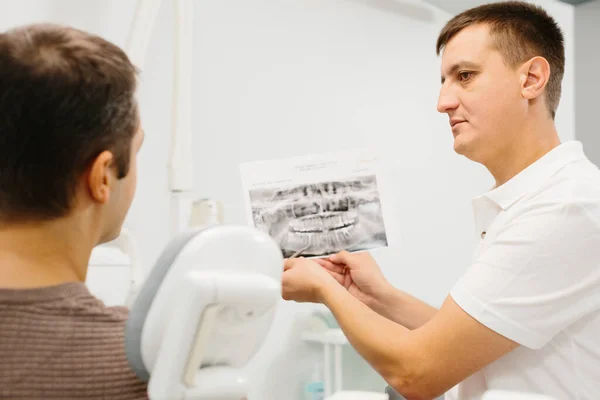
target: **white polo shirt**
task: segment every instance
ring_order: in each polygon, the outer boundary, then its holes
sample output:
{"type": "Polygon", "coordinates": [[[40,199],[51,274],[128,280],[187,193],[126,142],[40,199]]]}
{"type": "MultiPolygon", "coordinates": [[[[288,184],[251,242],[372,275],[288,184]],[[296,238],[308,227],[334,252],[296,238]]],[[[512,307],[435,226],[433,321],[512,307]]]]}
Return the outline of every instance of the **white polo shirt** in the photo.
{"type": "Polygon", "coordinates": [[[480,399],[486,390],[511,390],[544,394],[560,400],[600,400],[600,170],[585,157],[580,142],[572,141],[560,145],[503,185],[473,199],[473,204],[478,243],[471,266],[451,290],[450,295],[459,306],[484,325],[520,344],[518,348],[473,375],[446,394],[446,399],[467,400],[480,399]]]}

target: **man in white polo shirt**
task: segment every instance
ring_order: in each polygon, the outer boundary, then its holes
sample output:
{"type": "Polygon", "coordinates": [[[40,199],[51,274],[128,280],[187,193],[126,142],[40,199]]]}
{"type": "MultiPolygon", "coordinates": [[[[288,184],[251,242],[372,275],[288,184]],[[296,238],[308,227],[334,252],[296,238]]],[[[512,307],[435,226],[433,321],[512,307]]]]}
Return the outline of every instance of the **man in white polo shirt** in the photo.
{"type": "Polygon", "coordinates": [[[438,111],[448,114],[456,152],[486,166],[497,182],[494,189],[473,199],[478,242],[472,264],[452,289],[440,311],[389,285],[369,253],[342,253],[317,261],[300,258],[287,260],[283,280],[283,297],[288,300],[322,302],[332,311],[351,344],[396,391],[408,399],[431,399],[446,393],[449,400],[480,400],[486,391],[499,390],[544,394],[556,399],[590,400],[600,398],[600,171],[586,157],[579,142],[560,143],[553,119],[560,99],[564,62],[563,34],[555,22],[542,8],[519,2],[494,3],[469,10],[451,19],[441,32],[437,45],[438,54],[443,50],[438,111]]]}

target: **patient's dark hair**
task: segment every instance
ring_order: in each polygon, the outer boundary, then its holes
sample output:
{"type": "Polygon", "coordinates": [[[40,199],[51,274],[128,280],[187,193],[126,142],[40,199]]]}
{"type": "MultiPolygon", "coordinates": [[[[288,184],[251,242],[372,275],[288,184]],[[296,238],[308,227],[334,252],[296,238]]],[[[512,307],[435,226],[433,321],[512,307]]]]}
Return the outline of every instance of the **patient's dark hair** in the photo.
{"type": "Polygon", "coordinates": [[[546,88],[546,100],[550,114],[554,119],[561,95],[561,84],[565,69],[565,53],[563,33],[554,19],[541,7],[521,1],[507,1],[487,4],[466,10],[452,18],[445,26],[439,35],[436,46],[438,56],[451,39],[466,27],[477,24],[489,24],[493,47],[501,53],[506,64],[514,67],[536,56],[544,57],[549,62],[551,73],[546,88]]]}
{"type": "Polygon", "coordinates": [[[73,28],[49,24],[35,24],[11,30],[0,35],[0,223],[46,220],[67,215],[71,208],[78,179],[102,151],[111,151],[115,158],[115,168],[119,178],[125,177],[129,169],[130,149],[138,122],[138,110],[135,98],[137,70],[120,48],[99,37],[73,28]]]}

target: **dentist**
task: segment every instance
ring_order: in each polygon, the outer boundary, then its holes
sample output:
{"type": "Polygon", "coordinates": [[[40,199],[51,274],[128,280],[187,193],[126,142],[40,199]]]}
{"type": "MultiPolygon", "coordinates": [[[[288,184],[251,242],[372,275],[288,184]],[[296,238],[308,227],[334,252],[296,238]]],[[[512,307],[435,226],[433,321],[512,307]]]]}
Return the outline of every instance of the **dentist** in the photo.
{"type": "Polygon", "coordinates": [[[579,142],[561,143],[553,120],[559,103],[565,61],[563,35],[557,24],[542,8],[523,2],[500,2],[473,8],[453,17],[441,31],[437,44],[438,55],[443,51],[438,111],[448,115],[456,152],[485,166],[496,180],[495,188],[472,199],[479,241],[472,264],[454,286],[439,310],[391,286],[370,254],[342,252],[320,260],[294,258],[286,260],[283,281],[283,299],[324,304],[330,309],[355,350],[399,393],[408,399],[432,399],[446,393],[447,399],[466,400],[480,399],[487,389],[510,390],[543,394],[560,399],[595,399],[600,391],[600,194],[600,171],[586,157],[579,142]]]}

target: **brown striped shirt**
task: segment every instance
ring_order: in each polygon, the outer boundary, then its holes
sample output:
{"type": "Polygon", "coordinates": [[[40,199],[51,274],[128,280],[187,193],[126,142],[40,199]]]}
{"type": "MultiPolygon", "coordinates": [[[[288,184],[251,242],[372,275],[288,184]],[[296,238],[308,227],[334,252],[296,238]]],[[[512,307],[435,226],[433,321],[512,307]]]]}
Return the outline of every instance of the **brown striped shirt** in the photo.
{"type": "Polygon", "coordinates": [[[124,349],[124,332],[128,311],[125,307],[109,307],[91,294],[83,283],[67,283],[57,286],[35,289],[0,289],[0,399],[109,399],[114,400],[147,399],[146,384],[138,379],[129,366],[124,349]]]}

